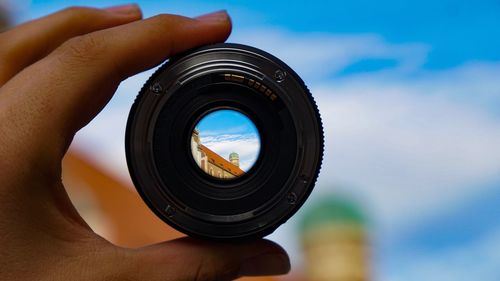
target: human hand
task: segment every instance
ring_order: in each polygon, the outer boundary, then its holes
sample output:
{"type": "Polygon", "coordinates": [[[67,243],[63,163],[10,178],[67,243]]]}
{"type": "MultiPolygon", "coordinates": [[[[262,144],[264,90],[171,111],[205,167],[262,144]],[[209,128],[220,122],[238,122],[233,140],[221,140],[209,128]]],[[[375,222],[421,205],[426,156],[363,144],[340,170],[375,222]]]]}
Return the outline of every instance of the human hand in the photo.
{"type": "Polygon", "coordinates": [[[141,21],[141,12],[137,6],[130,5],[107,9],[71,8],[22,25],[0,34],[0,280],[135,280],[161,281],[174,280],[231,280],[240,276],[283,274],[289,270],[289,260],[284,250],[274,243],[264,240],[246,243],[211,243],[185,238],[136,249],[128,249],[117,247],[94,233],[78,214],[69,200],[61,180],[61,161],[75,133],[93,119],[110,99],[121,81],[132,75],[157,65],[172,55],[200,45],[224,41],[230,33],[231,26],[228,14],[221,12],[192,19],[173,15],[161,15],[141,21]]]}

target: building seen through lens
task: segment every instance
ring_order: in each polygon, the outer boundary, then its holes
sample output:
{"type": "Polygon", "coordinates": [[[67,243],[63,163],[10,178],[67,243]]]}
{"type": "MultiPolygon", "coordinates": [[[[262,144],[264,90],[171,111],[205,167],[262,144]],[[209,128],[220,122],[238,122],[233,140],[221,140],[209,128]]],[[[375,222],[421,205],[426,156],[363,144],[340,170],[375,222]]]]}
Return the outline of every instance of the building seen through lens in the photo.
{"type": "Polygon", "coordinates": [[[229,179],[238,177],[246,173],[240,168],[239,157],[238,153],[234,152],[230,153],[229,158],[230,159],[226,159],[210,149],[201,143],[201,139],[199,135],[199,131],[196,129],[194,129],[192,134],[191,143],[191,149],[193,157],[198,166],[206,173],[214,177],[222,179],[229,179]]]}

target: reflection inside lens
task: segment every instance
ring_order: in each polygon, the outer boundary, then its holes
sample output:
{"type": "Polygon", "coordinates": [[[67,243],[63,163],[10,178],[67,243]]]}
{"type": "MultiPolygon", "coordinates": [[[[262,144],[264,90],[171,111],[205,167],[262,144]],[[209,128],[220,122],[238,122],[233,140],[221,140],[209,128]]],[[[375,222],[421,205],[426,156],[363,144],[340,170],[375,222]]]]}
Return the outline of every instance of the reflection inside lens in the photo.
{"type": "Polygon", "coordinates": [[[215,111],[203,117],[198,123],[192,133],[191,142],[191,148],[192,156],[197,164],[203,172],[215,178],[222,179],[230,179],[239,177],[243,175],[251,169],[258,157],[260,150],[260,137],[257,129],[252,121],[245,115],[237,111],[224,109],[215,111]]]}

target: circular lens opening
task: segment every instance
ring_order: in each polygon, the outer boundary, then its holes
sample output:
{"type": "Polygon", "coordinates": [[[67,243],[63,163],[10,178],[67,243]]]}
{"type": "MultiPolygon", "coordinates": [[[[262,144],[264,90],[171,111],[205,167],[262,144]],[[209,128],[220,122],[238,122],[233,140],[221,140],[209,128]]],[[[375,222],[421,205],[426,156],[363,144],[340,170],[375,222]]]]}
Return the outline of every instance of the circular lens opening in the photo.
{"type": "Polygon", "coordinates": [[[199,168],[205,173],[216,179],[227,180],[241,177],[247,173],[254,165],[260,153],[261,140],[257,129],[255,125],[246,115],[234,110],[225,109],[214,111],[204,116],[196,125],[192,133],[191,140],[191,150],[192,156],[199,168]]]}

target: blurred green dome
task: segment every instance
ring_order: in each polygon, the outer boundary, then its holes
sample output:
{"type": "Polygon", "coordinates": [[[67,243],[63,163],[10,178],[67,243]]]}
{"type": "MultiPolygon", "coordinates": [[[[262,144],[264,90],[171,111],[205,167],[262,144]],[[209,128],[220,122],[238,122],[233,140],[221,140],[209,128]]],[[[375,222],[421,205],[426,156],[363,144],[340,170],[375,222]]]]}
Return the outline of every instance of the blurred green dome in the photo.
{"type": "Polygon", "coordinates": [[[337,224],[362,226],[366,225],[367,220],[362,210],[358,205],[351,201],[338,197],[330,196],[313,203],[307,208],[299,224],[300,230],[302,233],[308,230],[327,225],[333,225],[337,224]]]}

